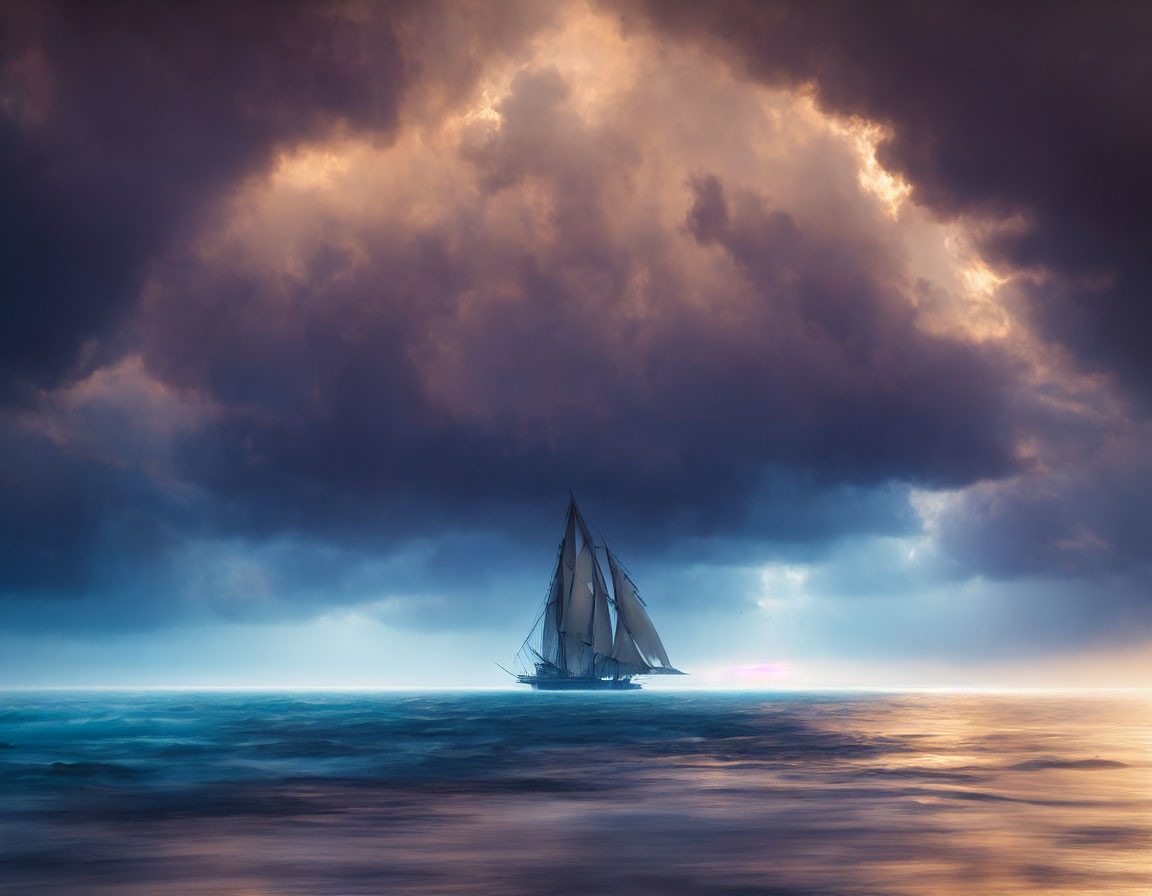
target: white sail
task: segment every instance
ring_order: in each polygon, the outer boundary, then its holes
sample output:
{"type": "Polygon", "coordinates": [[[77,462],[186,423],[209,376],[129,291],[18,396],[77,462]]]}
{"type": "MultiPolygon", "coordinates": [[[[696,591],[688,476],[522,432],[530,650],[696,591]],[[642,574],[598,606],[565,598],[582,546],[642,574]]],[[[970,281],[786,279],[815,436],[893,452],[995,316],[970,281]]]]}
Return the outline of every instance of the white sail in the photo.
{"type": "Polygon", "coordinates": [[[572,589],[574,569],[577,555],[576,544],[576,523],[575,519],[576,509],[574,499],[569,506],[564,537],[561,548],[560,566],[561,576],[561,602],[557,619],[558,625],[563,632],[565,623],[564,615],[567,608],[568,597],[572,589]]]}
{"type": "Polygon", "coordinates": [[[632,661],[632,651],[649,667],[672,668],[671,662],[656,630],[639,597],[635,586],[609,553],[609,559],[618,616],[617,643],[614,647],[614,657],[623,663],[632,661]],[[627,637],[621,640],[621,624],[627,637]]]}
{"type": "Polygon", "coordinates": [[[598,561],[594,565],[594,604],[592,645],[595,653],[603,657],[611,657],[613,645],[612,623],[609,613],[609,605],[607,589],[598,561]]]}
{"type": "MultiPolygon", "coordinates": [[[[571,502],[560,552],[556,609],[550,613],[548,606],[545,611],[543,644],[546,648],[553,639],[557,645],[554,655],[545,648],[543,657],[575,677],[590,677],[597,673],[597,662],[593,643],[595,632],[594,618],[598,601],[598,590],[604,591],[603,579],[595,560],[592,543],[576,505],[571,502]]],[[[603,599],[606,613],[606,595],[603,599]]]]}
{"type": "Polygon", "coordinates": [[[611,657],[614,664],[613,673],[619,676],[626,675],[644,674],[649,671],[649,667],[640,654],[631,636],[628,632],[622,617],[618,611],[615,635],[611,657]]]}
{"type": "Polygon", "coordinates": [[[595,591],[594,562],[591,544],[583,543],[577,555],[573,573],[571,590],[568,596],[563,616],[562,631],[586,644],[592,644],[592,635],[595,591]]]}
{"type": "Polygon", "coordinates": [[[562,588],[562,576],[559,567],[553,578],[546,605],[543,619],[541,657],[559,668],[563,666],[563,659],[560,653],[559,613],[561,608],[562,588]]]}
{"type": "Polygon", "coordinates": [[[565,663],[564,667],[569,674],[576,677],[592,677],[596,669],[596,658],[591,646],[570,635],[564,634],[562,638],[564,643],[565,663]]]}
{"type": "MultiPolygon", "coordinates": [[[[586,565],[578,560],[580,571],[576,578],[579,584],[585,584],[584,574],[589,573],[589,579],[586,584],[591,596],[591,610],[587,635],[583,630],[569,629],[571,633],[579,635],[584,641],[592,646],[594,652],[602,658],[610,657],[612,645],[612,624],[609,612],[608,590],[600,564],[596,556],[594,541],[585,522],[577,508],[574,513],[579,550],[588,552],[586,565]]],[[[582,602],[579,607],[583,610],[582,602]]]]}

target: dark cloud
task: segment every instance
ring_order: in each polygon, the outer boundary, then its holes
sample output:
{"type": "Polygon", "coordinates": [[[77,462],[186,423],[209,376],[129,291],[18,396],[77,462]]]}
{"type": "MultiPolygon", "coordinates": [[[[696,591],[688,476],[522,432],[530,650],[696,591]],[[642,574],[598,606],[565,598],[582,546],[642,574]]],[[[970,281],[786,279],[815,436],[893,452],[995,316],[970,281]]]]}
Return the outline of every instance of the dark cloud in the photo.
{"type": "MultiPolygon", "coordinates": [[[[1132,524],[1146,517],[1122,490],[1133,464],[1108,466],[1098,456],[1117,420],[1035,387],[1036,371],[1005,343],[925,324],[924,307],[953,300],[909,261],[914,242],[860,185],[854,151],[793,98],[748,92],[747,76],[783,87],[811,83],[823,107],[888,124],[879,159],[911,182],[917,203],[974,227],[986,258],[1019,276],[1013,292],[1049,335],[1140,387],[1146,371],[1129,335],[1140,331],[1138,237],[1122,228],[1135,194],[1114,198],[1134,168],[1101,148],[1129,114],[1140,120],[1113,59],[1072,60],[1077,7],[1053,10],[1022,57],[1023,13],[908,6],[664,6],[624,17],[633,29],[656,22],[666,43],[644,44],[614,90],[549,62],[529,37],[548,33],[551,15],[525,7],[208,5],[180,14],[152,6],[17,8],[3,45],[0,146],[10,204],[0,215],[5,311],[1,392],[15,403],[2,438],[16,459],[2,473],[0,589],[30,627],[134,627],[182,617],[263,620],[378,599],[386,619],[434,628],[450,606],[455,626],[473,626],[527,588],[555,535],[540,530],[571,486],[633,557],[728,565],[733,579],[755,581],[754,563],[818,559],[830,544],[856,536],[912,536],[921,530],[911,491],[953,489],[961,495],[933,524],[946,558],[924,578],[1133,575],[1141,570],[1132,524]],[[1058,459],[1103,472],[1095,479],[1052,477],[1053,444],[1077,442],[1084,455],[1058,459]],[[55,615],[49,597],[90,597],[68,620],[55,615]],[[1085,170],[1112,161],[1100,195],[1089,196],[1085,170]],[[1066,114],[1075,127],[1058,142],[1057,107],[1079,97],[1066,114]],[[735,79],[696,42],[735,62],[735,79]],[[758,150],[758,140],[783,148],[787,163],[758,150]],[[1082,97],[1082,64],[1100,76],[1082,97]]],[[[1127,14],[1115,7],[1087,26],[1082,40],[1102,42],[1127,14]]],[[[883,592],[884,575],[871,576],[856,591],[883,592]]]]}
{"type": "Polygon", "coordinates": [[[882,280],[886,259],[882,248],[863,238],[852,244],[805,234],[787,213],[768,208],[759,197],[744,195],[730,212],[721,183],[707,176],[695,182],[696,200],[689,213],[688,227],[700,242],[722,246],[772,315],[758,323],[764,331],[774,331],[772,346],[758,353],[766,359],[787,347],[790,352],[781,370],[771,361],[750,377],[760,401],[767,381],[788,381],[792,391],[787,407],[764,409],[770,419],[789,409],[798,413],[781,441],[796,442],[789,466],[801,469],[808,465],[826,476],[863,483],[893,478],[939,487],[1003,475],[1013,467],[1011,427],[1002,390],[1011,377],[996,356],[963,342],[927,337],[915,325],[910,302],[882,280]]]}
{"type": "Polygon", "coordinates": [[[172,543],[168,522],[174,508],[163,506],[152,483],[136,470],[118,470],[100,462],[87,463],[60,450],[45,438],[22,438],[10,431],[4,433],[5,462],[0,473],[0,489],[5,497],[0,515],[0,562],[6,591],[31,594],[52,593],[70,594],[87,589],[93,583],[94,567],[104,550],[116,551],[128,565],[163,552],[172,543]]]}
{"type": "Polygon", "coordinates": [[[1138,439],[1134,444],[1126,439],[1096,456],[1090,464],[1019,477],[1007,483],[977,487],[965,492],[941,519],[940,541],[965,569],[977,568],[1000,578],[1047,574],[1081,577],[1099,582],[1115,575],[1134,575],[1147,587],[1152,586],[1152,567],[1147,548],[1148,507],[1152,501],[1152,471],[1138,439]]]}
{"type": "Polygon", "coordinates": [[[614,123],[590,127],[568,105],[568,87],[554,71],[519,75],[502,107],[503,122],[467,150],[481,194],[450,205],[441,223],[414,228],[375,220],[355,222],[358,253],[305,239],[298,274],[286,285],[279,273],[186,258],[170,265],[148,305],[144,341],[148,366],[168,382],[203,392],[228,409],[218,422],[183,446],[184,475],[241,508],[240,526],[294,526],[321,531],[373,519],[377,531],[434,531],[445,525],[498,524],[510,506],[555,501],[567,485],[617,518],[641,527],[657,542],[669,536],[732,532],[752,526],[750,501],[766,468],[787,469],[811,496],[845,485],[878,486],[894,479],[930,485],[958,485],[1014,469],[1005,385],[1011,374],[992,352],[921,333],[894,281],[901,262],[864,234],[825,234],[747,192],[729,200],[718,178],[703,175],[693,182],[679,235],[652,228],[624,238],[611,227],[641,162],[643,142],[614,123]],[[533,190],[548,206],[547,235],[510,241],[484,218],[515,189],[533,190]],[[702,304],[679,282],[674,255],[686,240],[701,265],[719,265],[726,273],[702,304]],[[654,312],[632,317],[627,292],[643,274],[654,312]]]}
{"type": "Polygon", "coordinates": [[[1149,206],[1152,202],[1152,180],[1146,176],[1146,160],[1152,153],[1152,112],[1145,98],[1152,81],[1152,16],[1144,5],[1123,2],[1034,4],[1014,3],[765,3],[738,0],[718,3],[646,3],[644,20],[680,37],[704,43],[751,77],[775,85],[810,85],[825,110],[888,124],[891,133],[877,151],[881,163],[910,182],[915,200],[946,216],[968,216],[987,221],[983,250],[1004,271],[1043,271],[1049,274],[1029,290],[1027,310],[1044,333],[1070,347],[1087,365],[1112,372],[1146,397],[1152,387],[1152,362],[1141,337],[1152,324],[1149,206]]]}
{"type": "Polygon", "coordinates": [[[366,26],[303,4],[208,3],[180,9],[128,2],[110,4],[17,4],[6,13],[3,67],[8,114],[0,116],[0,191],[7,197],[0,221],[5,323],[0,349],[6,393],[56,383],[85,359],[80,348],[107,335],[135,300],[148,262],[188,223],[187,219],[240,177],[265,165],[273,149],[344,123],[386,129],[394,124],[405,72],[388,22],[366,26]]]}
{"type": "Polygon", "coordinates": [[[73,3],[6,4],[0,17],[0,193],[6,198],[0,216],[0,275],[4,320],[0,333],[0,397],[27,401],[31,389],[56,386],[124,350],[116,329],[136,301],[151,260],[175,241],[193,234],[207,210],[245,177],[266,168],[276,151],[336,132],[363,131],[386,136],[395,128],[403,95],[415,79],[443,105],[460,95],[487,53],[514,45],[542,19],[508,4],[460,24],[441,6],[392,3],[353,8],[320,3],[207,2],[179,8],[131,1],[96,4],[73,3]]]}

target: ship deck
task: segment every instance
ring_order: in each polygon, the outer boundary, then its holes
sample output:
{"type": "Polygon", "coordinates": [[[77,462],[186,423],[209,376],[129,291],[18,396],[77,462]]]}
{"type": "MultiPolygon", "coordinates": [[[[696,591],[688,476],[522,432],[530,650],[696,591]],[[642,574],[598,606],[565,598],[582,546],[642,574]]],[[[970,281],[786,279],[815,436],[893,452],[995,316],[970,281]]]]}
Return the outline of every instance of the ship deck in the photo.
{"type": "Polygon", "coordinates": [[[628,679],[606,679],[557,676],[517,675],[517,682],[531,685],[533,689],[544,690],[631,690],[640,689],[641,685],[628,679]]]}

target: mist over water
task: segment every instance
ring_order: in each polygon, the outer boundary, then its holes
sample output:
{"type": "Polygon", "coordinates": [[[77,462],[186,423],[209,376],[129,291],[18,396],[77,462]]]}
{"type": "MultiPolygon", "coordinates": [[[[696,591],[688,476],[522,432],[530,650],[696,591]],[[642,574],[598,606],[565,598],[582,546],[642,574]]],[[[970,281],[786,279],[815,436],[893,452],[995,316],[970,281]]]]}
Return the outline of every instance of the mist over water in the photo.
{"type": "Polygon", "coordinates": [[[0,893],[27,893],[499,893],[840,894],[1140,894],[1152,893],[1152,705],[1147,698],[1113,695],[871,695],[666,693],[148,693],[25,693],[0,696],[0,893]]]}

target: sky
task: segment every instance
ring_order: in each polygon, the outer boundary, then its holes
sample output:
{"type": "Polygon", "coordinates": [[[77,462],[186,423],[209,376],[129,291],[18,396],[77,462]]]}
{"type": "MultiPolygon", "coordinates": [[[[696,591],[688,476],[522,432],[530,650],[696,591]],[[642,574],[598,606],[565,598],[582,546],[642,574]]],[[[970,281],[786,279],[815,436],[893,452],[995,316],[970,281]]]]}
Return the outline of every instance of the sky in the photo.
{"type": "Polygon", "coordinates": [[[350,2],[326,3],[3,3],[0,21],[0,686],[499,686],[547,590],[569,494],[633,573],[686,687],[899,686],[1044,687],[1152,685],[1152,303],[1152,105],[1152,11],[1137,3],[350,2]]]}

